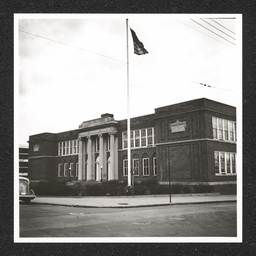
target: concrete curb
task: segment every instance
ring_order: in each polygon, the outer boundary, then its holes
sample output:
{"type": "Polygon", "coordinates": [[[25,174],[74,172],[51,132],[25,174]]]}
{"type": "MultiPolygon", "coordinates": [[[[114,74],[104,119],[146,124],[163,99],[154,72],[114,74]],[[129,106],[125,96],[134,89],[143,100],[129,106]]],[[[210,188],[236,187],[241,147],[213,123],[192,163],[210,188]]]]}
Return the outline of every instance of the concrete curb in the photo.
{"type": "MultiPolygon", "coordinates": [[[[99,197],[104,198],[137,198],[160,197],[168,197],[171,195],[167,194],[154,194],[152,195],[141,195],[117,196],[67,196],[67,198],[95,198],[99,197]]],[[[216,192],[214,193],[199,193],[181,194],[171,194],[172,197],[188,197],[207,196],[221,196],[221,193],[216,192]]],[[[37,198],[63,198],[63,196],[44,196],[38,195],[37,198]]]]}
{"type": "Polygon", "coordinates": [[[211,201],[192,202],[184,202],[178,203],[180,202],[174,203],[157,204],[139,205],[133,205],[107,206],[101,206],[85,205],[81,205],[63,204],[54,203],[38,202],[34,202],[31,204],[42,204],[47,205],[64,206],[68,207],[85,208],[132,208],[151,207],[168,206],[179,205],[198,204],[204,204],[221,203],[225,203],[236,202],[237,200],[235,199],[233,200],[225,200],[217,201],[219,200],[211,201]]]}

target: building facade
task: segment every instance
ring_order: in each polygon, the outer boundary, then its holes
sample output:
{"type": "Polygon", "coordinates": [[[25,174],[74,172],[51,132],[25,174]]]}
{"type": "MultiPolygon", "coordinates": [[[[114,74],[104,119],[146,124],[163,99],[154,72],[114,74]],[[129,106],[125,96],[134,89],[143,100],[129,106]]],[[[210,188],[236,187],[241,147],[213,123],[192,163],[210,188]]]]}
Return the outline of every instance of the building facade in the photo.
{"type": "MultiPolygon", "coordinates": [[[[160,185],[175,184],[194,185],[192,184],[225,185],[236,184],[236,108],[228,105],[203,98],[155,109],[155,113],[131,119],[131,165],[133,182],[154,181],[160,185]]],[[[45,133],[29,136],[29,176],[32,181],[37,182],[66,181],[91,181],[102,182],[115,180],[126,182],[128,177],[127,146],[127,120],[116,121],[112,114],[103,114],[100,118],[84,122],[75,130],[58,133],[45,133]]]]}
{"type": "Polygon", "coordinates": [[[20,146],[19,149],[19,176],[28,176],[28,160],[29,152],[28,154],[29,150],[28,147],[24,146],[20,146]]]}

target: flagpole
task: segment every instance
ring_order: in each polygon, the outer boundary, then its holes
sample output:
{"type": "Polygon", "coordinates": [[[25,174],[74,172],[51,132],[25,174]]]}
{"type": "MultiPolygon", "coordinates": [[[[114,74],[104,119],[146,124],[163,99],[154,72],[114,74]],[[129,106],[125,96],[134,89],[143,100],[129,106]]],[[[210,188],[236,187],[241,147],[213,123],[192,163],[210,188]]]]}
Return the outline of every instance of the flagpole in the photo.
{"type": "Polygon", "coordinates": [[[129,42],[128,31],[128,19],[126,19],[126,28],[127,46],[127,138],[128,146],[127,144],[128,150],[127,148],[128,166],[128,186],[131,186],[131,149],[130,132],[130,114],[129,97],[129,45],[128,40],[129,42]]]}

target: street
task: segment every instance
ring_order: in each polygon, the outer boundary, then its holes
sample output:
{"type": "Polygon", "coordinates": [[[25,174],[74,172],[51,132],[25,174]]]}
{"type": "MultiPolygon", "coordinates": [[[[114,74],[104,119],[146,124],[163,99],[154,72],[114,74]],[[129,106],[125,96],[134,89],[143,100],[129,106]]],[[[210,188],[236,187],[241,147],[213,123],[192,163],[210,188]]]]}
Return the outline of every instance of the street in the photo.
{"type": "Polygon", "coordinates": [[[126,208],[87,208],[34,204],[32,203],[28,205],[20,203],[20,237],[118,237],[197,237],[214,236],[235,237],[237,232],[236,221],[236,202],[224,203],[194,204],[146,207],[126,208]]]}

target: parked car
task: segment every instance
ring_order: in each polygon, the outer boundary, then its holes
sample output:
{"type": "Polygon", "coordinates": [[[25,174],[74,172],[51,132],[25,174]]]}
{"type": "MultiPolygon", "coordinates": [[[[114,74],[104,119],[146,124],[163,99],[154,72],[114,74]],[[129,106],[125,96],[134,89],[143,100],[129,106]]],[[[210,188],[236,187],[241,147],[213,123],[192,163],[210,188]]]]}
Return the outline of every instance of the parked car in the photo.
{"type": "Polygon", "coordinates": [[[19,200],[20,200],[26,203],[30,203],[30,201],[34,199],[36,196],[33,190],[31,189],[30,188],[30,182],[28,178],[23,177],[19,177],[19,200]]]}

